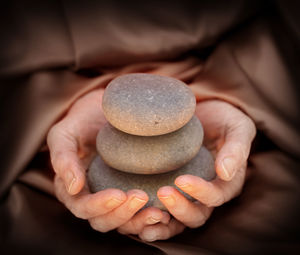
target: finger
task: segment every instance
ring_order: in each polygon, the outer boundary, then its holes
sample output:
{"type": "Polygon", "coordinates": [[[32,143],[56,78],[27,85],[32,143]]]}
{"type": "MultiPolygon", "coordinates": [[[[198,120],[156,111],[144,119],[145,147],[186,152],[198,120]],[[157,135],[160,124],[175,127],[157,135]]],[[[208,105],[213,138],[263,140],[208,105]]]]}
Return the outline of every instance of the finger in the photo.
{"type": "Polygon", "coordinates": [[[79,194],[75,195],[71,195],[67,192],[64,184],[61,178],[56,177],[54,182],[56,195],[59,200],[78,218],[87,219],[101,215],[107,214],[120,205],[126,201],[127,196],[123,191],[115,189],[108,189],[92,194],[91,194],[86,190],[82,190],[79,194]]]}
{"type": "Polygon", "coordinates": [[[217,153],[215,165],[218,176],[223,180],[228,181],[232,179],[238,169],[240,169],[246,161],[248,157],[252,141],[254,138],[256,133],[256,129],[255,125],[251,119],[238,109],[232,105],[223,101],[217,100],[209,100],[197,104],[195,112],[202,124],[205,132],[205,140],[208,144],[209,147],[213,145],[217,151],[217,153]]]}
{"type": "Polygon", "coordinates": [[[231,181],[224,181],[218,178],[210,182],[206,181],[200,177],[189,175],[184,175],[177,177],[175,181],[175,185],[188,194],[208,207],[214,207],[219,206],[235,197],[241,192],[245,179],[245,166],[239,170],[231,181]]]}
{"type": "Polygon", "coordinates": [[[169,224],[171,218],[169,213],[165,211],[162,211],[163,215],[162,220],[161,218],[161,223],[164,224],[169,224]]]}
{"type": "Polygon", "coordinates": [[[85,169],[81,163],[77,153],[77,143],[75,139],[64,131],[63,124],[59,123],[49,131],[47,139],[48,146],[49,148],[51,161],[54,171],[62,178],[67,189],[68,193],[73,195],[78,193],[83,188],[85,181],[85,169]]]}
{"type": "Polygon", "coordinates": [[[170,238],[180,233],[185,229],[185,225],[173,218],[170,221],[168,225],[160,223],[155,225],[147,226],[143,229],[143,231],[139,234],[139,238],[143,240],[148,242],[152,242],[158,240],[165,240],[170,238]]]}
{"type": "Polygon", "coordinates": [[[166,186],[159,189],[157,193],[158,197],[168,210],[177,220],[181,222],[185,225],[189,227],[194,228],[198,227],[204,224],[209,217],[212,211],[212,209],[198,203],[192,202],[186,198],[176,189],[170,186],[166,186]]]}
{"type": "Polygon", "coordinates": [[[250,152],[251,144],[254,138],[256,132],[254,124],[246,115],[243,119],[236,124],[231,123],[229,128],[225,131],[225,140],[223,145],[218,152],[217,155],[215,164],[217,173],[220,178],[226,181],[231,180],[234,176],[238,169],[240,169],[247,160],[250,152]]]}
{"type": "Polygon", "coordinates": [[[124,224],[130,220],[148,201],[148,197],[146,193],[140,190],[132,190],[127,193],[127,200],[120,206],[111,212],[102,216],[97,217],[89,219],[90,225],[96,230],[102,232],[106,232],[116,228],[124,224]]]}
{"type": "Polygon", "coordinates": [[[170,219],[170,215],[166,213],[163,213],[160,209],[153,207],[149,207],[139,212],[129,221],[123,225],[118,228],[118,232],[122,234],[138,234],[142,231],[145,226],[152,225],[156,224],[160,222],[166,222],[163,224],[168,224],[168,223],[170,219]]]}

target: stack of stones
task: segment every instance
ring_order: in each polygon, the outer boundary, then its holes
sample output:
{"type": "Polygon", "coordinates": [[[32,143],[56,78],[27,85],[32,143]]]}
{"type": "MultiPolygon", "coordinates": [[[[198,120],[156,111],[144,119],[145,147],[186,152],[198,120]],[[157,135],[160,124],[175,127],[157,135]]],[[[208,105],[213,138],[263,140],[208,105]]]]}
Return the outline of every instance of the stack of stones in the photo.
{"type": "MultiPolygon", "coordinates": [[[[123,75],[113,80],[107,87],[103,96],[102,107],[105,116],[108,122],[100,131],[97,137],[96,144],[99,155],[94,159],[89,168],[88,175],[89,186],[92,192],[110,188],[116,188],[126,191],[133,189],[142,189],[149,195],[149,201],[146,206],[153,206],[165,209],[155,194],[161,186],[174,186],[175,177],[185,174],[197,175],[207,180],[211,180],[215,177],[214,160],[209,151],[202,146],[203,136],[202,124],[194,114],[196,105],[195,97],[189,87],[177,79],[156,75],[142,73],[123,75]]],[[[184,194],[187,198],[191,199],[188,195],[184,194]]]]}

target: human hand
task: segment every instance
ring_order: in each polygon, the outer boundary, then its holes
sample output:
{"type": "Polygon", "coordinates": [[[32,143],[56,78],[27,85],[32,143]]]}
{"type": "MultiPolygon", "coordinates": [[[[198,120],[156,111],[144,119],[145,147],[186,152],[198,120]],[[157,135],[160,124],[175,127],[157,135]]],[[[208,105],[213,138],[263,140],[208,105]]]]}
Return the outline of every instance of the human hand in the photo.
{"type": "Polygon", "coordinates": [[[137,213],[148,201],[148,197],[146,193],[140,190],[131,190],[126,193],[120,190],[114,189],[109,189],[98,192],[94,194],[90,193],[86,184],[85,172],[91,160],[95,154],[95,143],[97,134],[106,121],[101,109],[101,101],[104,90],[100,89],[89,93],[77,100],[72,106],[64,118],[52,127],[47,136],[47,141],[50,152],[51,162],[56,174],[54,181],[55,192],[58,199],[76,216],[83,219],[87,219],[92,227],[98,231],[105,232],[123,226],[123,233],[130,234],[139,234],[144,227],[150,225],[160,222],[167,224],[170,218],[169,214],[163,212],[156,208],[148,208],[137,213]]]}
{"type": "Polygon", "coordinates": [[[160,188],[157,193],[158,197],[174,218],[167,224],[160,223],[152,226],[145,226],[141,233],[139,234],[140,238],[146,241],[151,241],[167,239],[183,231],[186,226],[193,228],[203,225],[212,213],[213,208],[221,205],[235,197],[241,192],[245,179],[247,160],[250,151],[252,140],[254,139],[256,132],[255,126],[251,119],[235,107],[228,103],[217,100],[209,100],[197,104],[196,113],[203,126],[205,135],[204,144],[215,155],[215,167],[217,174],[217,178],[210,182],[206,181],[202,178],[190,175],[183,175],[176,178],[175,185],[180,189],[194,198],[197,202],[192,202],[187,199],[176,189],[168,186],[160,188]]]}

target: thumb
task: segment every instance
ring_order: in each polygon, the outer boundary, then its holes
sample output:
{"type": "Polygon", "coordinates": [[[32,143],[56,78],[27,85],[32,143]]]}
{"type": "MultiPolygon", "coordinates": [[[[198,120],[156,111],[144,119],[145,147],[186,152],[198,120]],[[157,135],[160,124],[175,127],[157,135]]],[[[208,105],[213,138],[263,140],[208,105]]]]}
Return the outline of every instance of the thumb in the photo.
{"type": "Polygon", "coordinates": [[[217,173],[220,178],[225,181],[229,181],[235,176],[236,172],[246,164],[250,151],[252,142],[254,138],[256,133],[256,129],[254,124],[252,120],[245,115],[245,118],[239,122],[231,125],[225,131],[224,143],[219,151],[218,151],[216,160],[215,165],[217,173]]]}
{"type": "Polygon", "coordinates": [[[66,189],[70,195],[74,195],[80,192],[83,187],[85,183],[85,169],[80,160],[77,153],[77,142],[75,138],[68,134],[64,132],[63,125],[57,124],[50,130],[47,139],[47,143],[49,148],[51,161],[54,170],[59,177],[61,177],[66,187],[66,189]]]}

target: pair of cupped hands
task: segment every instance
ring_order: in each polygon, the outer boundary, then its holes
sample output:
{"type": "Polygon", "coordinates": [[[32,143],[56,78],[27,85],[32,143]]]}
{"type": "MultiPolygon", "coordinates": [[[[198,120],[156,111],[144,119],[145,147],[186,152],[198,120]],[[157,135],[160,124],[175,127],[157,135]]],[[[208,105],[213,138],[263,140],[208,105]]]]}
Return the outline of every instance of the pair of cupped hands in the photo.
{"type": "Polygon", "coordinates": [[[120,233],[138,235],[140,239],[151,242],[151,241],[167,239],[183,231],[186,227],[195,228],[203,225],[210,216],[214,208],[219,206],[237,196],[241,191],[245,181],[247,160],[256,131],[253,121],[241,111],[229,103],[219,100],[206,100],[197,104],[195,113],[202,123],[205,135],[203,144],[215,155],[215,168],[218,176],[213,181],[208,182],[199,177],[188,175],[179,176],[174,181],[177,187],[194,198],[195,202],[188,201],[176,188],[169,186],[161,187],[157,192],[157,196],[169,212],[152,207],[141,210],[147,202],[148,198],[147,194],[141,190],[131,190],[127,192],[115,189],[107,189],[93,194],[89,192],[86,180],[86,171],[92,159],[95,155],[95,142],[97,134],[106,121],[101,108],[104,89],[97,89],[79,98],[71,107],[65,116],[49,130],[47,139],[53,168],[56,174],[54,181],[55,192],[58,199],[77,217],[88,220],[92,228],[101,232],[105,232],[115,229],[120,233]]]}

